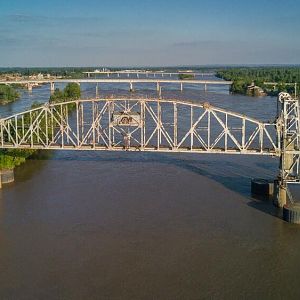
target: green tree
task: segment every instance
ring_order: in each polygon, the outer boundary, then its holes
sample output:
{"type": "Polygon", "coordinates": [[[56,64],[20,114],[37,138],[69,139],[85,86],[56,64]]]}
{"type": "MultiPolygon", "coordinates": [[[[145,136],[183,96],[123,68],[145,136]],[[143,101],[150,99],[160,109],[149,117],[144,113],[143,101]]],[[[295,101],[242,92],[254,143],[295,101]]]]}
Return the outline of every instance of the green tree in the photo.
{"type": "Polygon", "coordinates": [[[15,101],[15,100],[19,98],[19,95],[17,91],[12,87],[7,85],[1,84],[0,87],[0,104],[4,104],[15,101]]]}
{"type": "Polygon", "coordinates": [[[68,83],[64,90],[64,95],[66,99],[71,100],[76,100],[80,98],[81,94],[80,86],[76,83],[68,83]]]}

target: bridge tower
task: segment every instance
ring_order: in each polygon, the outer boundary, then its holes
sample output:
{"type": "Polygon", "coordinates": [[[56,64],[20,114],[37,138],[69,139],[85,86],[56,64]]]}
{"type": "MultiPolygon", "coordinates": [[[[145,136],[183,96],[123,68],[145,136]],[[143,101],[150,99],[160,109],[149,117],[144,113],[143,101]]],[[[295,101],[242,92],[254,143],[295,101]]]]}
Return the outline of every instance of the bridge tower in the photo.
{"type": "Polygon", "coordinates": [[[282,207],[288,204],[293,204],[293,199],[287,185],[293,183],[300,183],[299,169],[300,155],[300,122],[299,101],[298,99],[294,99],[287,93],[280,93],[278,98],[277,111],[277,132],[278,144],[280,151],[280,167],[277,186],[275,188],[275,205],[282,207]]]}

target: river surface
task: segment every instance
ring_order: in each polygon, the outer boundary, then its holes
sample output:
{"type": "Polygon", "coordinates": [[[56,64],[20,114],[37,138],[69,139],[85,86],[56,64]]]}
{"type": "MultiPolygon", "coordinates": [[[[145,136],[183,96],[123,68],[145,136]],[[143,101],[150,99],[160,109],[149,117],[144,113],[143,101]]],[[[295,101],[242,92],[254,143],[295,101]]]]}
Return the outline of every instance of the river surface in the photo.
{"type": "MultiPolygon", "coordinates": [[[[274,178],[278,171],[278,159],[267,157],[229,155],[87,152],[57,151],[43,154],[40,159],[32,159],[15,170],[15,182],[4,187],[0,192],[0,299],[225,299],[300,299],[300,227],[282,222],[279,212],[269,202],[253,199],[250,195],[250,181],[252,177],[274,178]]],[[[271,97],[257,98],[229,95],[227,87],[210,87],[206,94],[200,86],[190,86],[181,93],[176,86],[163,87],[163,97],[189,99],[201,102],[208,101],[213,105],[239,112],[265,121],[274,119],[276,112],[276,99],[271,97]]],[[[41,86],[32,92],[22,91],[21,100],[0,108],[1,117],[29,108],[34,101],[45,102],[49,97],[49,86],[41,86]]],[[[102,95],[126,95],[128,87],[108,84],[100,89],[102,95]]],[[[93,97],[95,93],[95,84],[82,84],[83,97],[93,97]]],[[[136,95],[156,95],[155,87],[148,89],[141,85],[136,87],[136,95]]]]}

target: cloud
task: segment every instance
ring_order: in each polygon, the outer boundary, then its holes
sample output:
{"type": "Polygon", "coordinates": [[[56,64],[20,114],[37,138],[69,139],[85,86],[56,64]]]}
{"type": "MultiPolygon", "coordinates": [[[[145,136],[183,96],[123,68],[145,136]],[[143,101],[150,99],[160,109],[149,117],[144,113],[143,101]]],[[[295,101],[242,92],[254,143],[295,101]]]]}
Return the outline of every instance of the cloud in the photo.
{"type": "Polygon", "coordinates": [[[5,16],[4,15],[4,19],[5,19],[10,22],[13,22],[15,25],[16,23],[23,24],[27,24],[32,23],[37,24],[37,23],[41,24],[43,22],[44,18],[45,17],[39,16],[30,15],[20,14],[13,14],[5,16]]]}
{"type": "Polygon", "coordinates": [[[53,24],[62,23],[73,23],[82,22],[86,23],[91,22],[95,22],[104,21],[104,19],[99,17],[88,17],[76,16],[68,17],[70,16],[51,17],[43,15],[37,15],[17,14],[12,14],[8,15],[4,15],[2,18],[6,21],[4,22],[10,22],[24,24],[37,24],[35,23],[43,24],[45,25],[55,23],[53,24]]]}
{"type": "Polygon", "coordinates": [[[231,40],[226,41],[208,40],[195,40],[193,41],[186,41],[176,42],[171,45],[172,47],[185,48],[199,48],[203,47],[207,48],[214,47],[230,47],[234,44],[245,45],[246,43],[242,41],[229,41],[231,40]]]}

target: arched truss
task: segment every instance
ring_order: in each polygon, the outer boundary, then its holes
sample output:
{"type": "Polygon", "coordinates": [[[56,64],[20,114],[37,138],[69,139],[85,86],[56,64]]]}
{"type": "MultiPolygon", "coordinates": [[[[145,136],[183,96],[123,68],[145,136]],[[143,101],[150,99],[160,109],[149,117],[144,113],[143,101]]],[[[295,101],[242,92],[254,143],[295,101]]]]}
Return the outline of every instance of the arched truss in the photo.
{"type": "Polygon", "coordinates": [[[207,103],[202,104],[176,100],[144,99],[117,99],[99,99],[79,100],[56,104],[49,104],[0,120],[0,148],[87,150],[115,150],[206,153],[280,155],[280,149],[278,145],[279,132],[276,123],[264,123],[250,117],[211,106],[207,103]]]}

